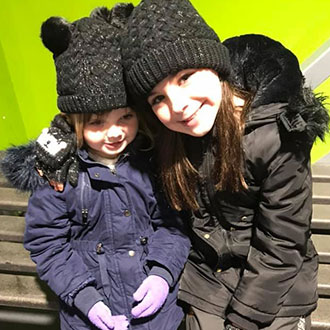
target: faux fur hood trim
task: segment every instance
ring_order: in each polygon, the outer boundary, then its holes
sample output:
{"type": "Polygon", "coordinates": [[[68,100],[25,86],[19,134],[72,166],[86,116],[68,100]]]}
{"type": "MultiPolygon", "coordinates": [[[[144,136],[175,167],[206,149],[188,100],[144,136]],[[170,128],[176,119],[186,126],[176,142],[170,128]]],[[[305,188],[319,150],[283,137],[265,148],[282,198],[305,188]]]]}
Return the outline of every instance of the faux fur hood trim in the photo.
{"type": "Polygon", "coordinates": [[[27,144],[18,146],[14,146],[9,148],[5,151],[4,157],[0,160],[0,168],[3,174],[13,187],[19,190],[24,191],[32,192],[38,187],[44,184],[45,180],[41,177],[38,174],[35,167],[35,153],[34,149],[35,141],[32,141],[27,144]]]}
{"type": "Polygon", "coordinates": [[[301,72],[296,56],[279,42],[263,35],[252,34],[248,34],[227,39],[223,43],[229,49],[232,67],[230,82],[239,89],[251,92],[253,95],[251,115],[264,105],[275,103],[287,103],[286,112],[288,120],[295,120],[300,117],[305,121],[305,132],[310,141],[314,141],[317,136],[323,139],[326,132],[329,131],[329,114],[325,106],[325,102],[326,98],[320,95],[316,95],[308,88],[304,88],[304,78],[301,72]]]}

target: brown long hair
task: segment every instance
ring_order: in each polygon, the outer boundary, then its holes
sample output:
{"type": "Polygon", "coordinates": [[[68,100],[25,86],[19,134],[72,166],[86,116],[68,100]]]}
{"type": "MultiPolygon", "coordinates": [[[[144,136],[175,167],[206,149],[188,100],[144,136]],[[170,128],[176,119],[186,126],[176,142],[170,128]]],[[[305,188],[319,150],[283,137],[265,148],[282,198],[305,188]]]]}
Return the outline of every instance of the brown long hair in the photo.
{"type": "MultiPolygon", "coordinates": [[[[244,156],[242,142],[243,130],[246,114],[250,106],[250,95],[241,91],[236,91],[229,83],[224,81],[222,84],[222,98],[213,129],[213,140],[215,159],[212,171],[212,179],[215,183],[215,188],[218,190],[236,192],[245,189],[247,186],[244,179],[243,172],[243,166],[244,156]],[[234,95],[241,97],[246,101],[239,117],[237,115],[237,110],[233,102],[234,95]]],[[[158,141],[158,159],[162,184],[170,204],[176,210],[198,209],[198,204],[196,198],[196,186],[199,176],[197,169],[191,164],[186,153],[184,143],[184,134],[172,131],[162,125],[158,141]]]]}

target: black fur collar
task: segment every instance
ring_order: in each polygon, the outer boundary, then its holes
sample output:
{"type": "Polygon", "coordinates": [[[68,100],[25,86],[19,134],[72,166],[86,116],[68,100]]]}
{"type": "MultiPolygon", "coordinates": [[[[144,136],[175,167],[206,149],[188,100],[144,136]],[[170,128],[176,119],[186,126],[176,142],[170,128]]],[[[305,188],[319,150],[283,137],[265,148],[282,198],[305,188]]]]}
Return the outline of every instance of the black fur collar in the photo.
{"type": "Polygon", "coordinates": [[[287,103],[286,111],[289,117],[294,117],[298,114],[303,118],[306,123],[305,131],[309,140],[314,141],[317,136],[323,139],[325,134],[329,129],[329,114],[325,107],[325,97],[316,95],[308,88],[304,87],[304,78],[301,72],[297,58],[293,53],[277,41],[262,35],[252,34],[248,34],[227,39],[223,43],[229,49],[232,66],[232,70],[230,80],[237,88],[251,92],[254,95],[252,103],[252,112],[256,112],[260,106],[267,105],[273,103],[287,103]]]}

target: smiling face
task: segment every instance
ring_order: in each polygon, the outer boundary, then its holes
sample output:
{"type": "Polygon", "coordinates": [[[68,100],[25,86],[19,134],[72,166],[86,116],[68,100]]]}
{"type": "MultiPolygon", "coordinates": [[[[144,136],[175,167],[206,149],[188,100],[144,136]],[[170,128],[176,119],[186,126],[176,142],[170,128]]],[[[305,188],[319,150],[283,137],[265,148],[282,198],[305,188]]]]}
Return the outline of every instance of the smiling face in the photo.
{"type": "Polygon", "coordinates": [[[222,96],[221,83],[217,73],[210,69],[187,69],[181,71],[174,75],[169,76],[156,85],[148,97],[148,102],[151,106],[153,111],[158,118],[168,129],[197,137],[204,136],[212,129],[220,106],[222,96]]]}
{"type": "Polygon", "coordinates": [[[89,150],[98,155],[105,158],[117,158],[136,137],[138,130],[138,120],[134,111],[129,108],[122,108],[110,111],[101,114],[93,114],[90,119],[85,125],[83,131],[84,141],[88,146],[89,150]]]}

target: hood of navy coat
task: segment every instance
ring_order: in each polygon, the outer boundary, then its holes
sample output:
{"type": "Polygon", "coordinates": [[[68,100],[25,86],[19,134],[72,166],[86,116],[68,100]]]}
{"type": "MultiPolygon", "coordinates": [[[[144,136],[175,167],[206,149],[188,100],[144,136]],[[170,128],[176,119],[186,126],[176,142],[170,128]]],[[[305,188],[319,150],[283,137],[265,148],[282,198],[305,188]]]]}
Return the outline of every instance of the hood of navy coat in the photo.
{"type": "Polygon", "coordinates": [[[10,183],[12,186],[21,191],[31,192],[36,190],[40,186],[46,182],[43,178],[39,176],[36,170],[35,166],[36,162],[35,145],[36,141],[30,141],[29,143],[22,145],[17,146],[13,146],[7,149],[3,157],[0,162],[0,169],[2,173],[10,183]]]}
{"type": "Polygon", "coordinates": [[[267,37],[263,35],[252,34],[248,34],[227,39],[223,42],[230,52],[232,67],[230,82],[239,89],[253,93],[251,111],[247,119],[248,126],[260,125],[261,121],[275,115],[269,108],[272,103],[283,103],[285,114],[280,118],[286,127],[293,132],[306,132],[301,138],[307,138],[310,142],[314,141],[317,136],[323,139],[325,134],[329,129],[329,115],[325,105],[325,97],[320,95],[315,95],[310,88],[304,86],[304,78],[300,69],[298,60],[294,54],[279,42],[267,37]]]}

